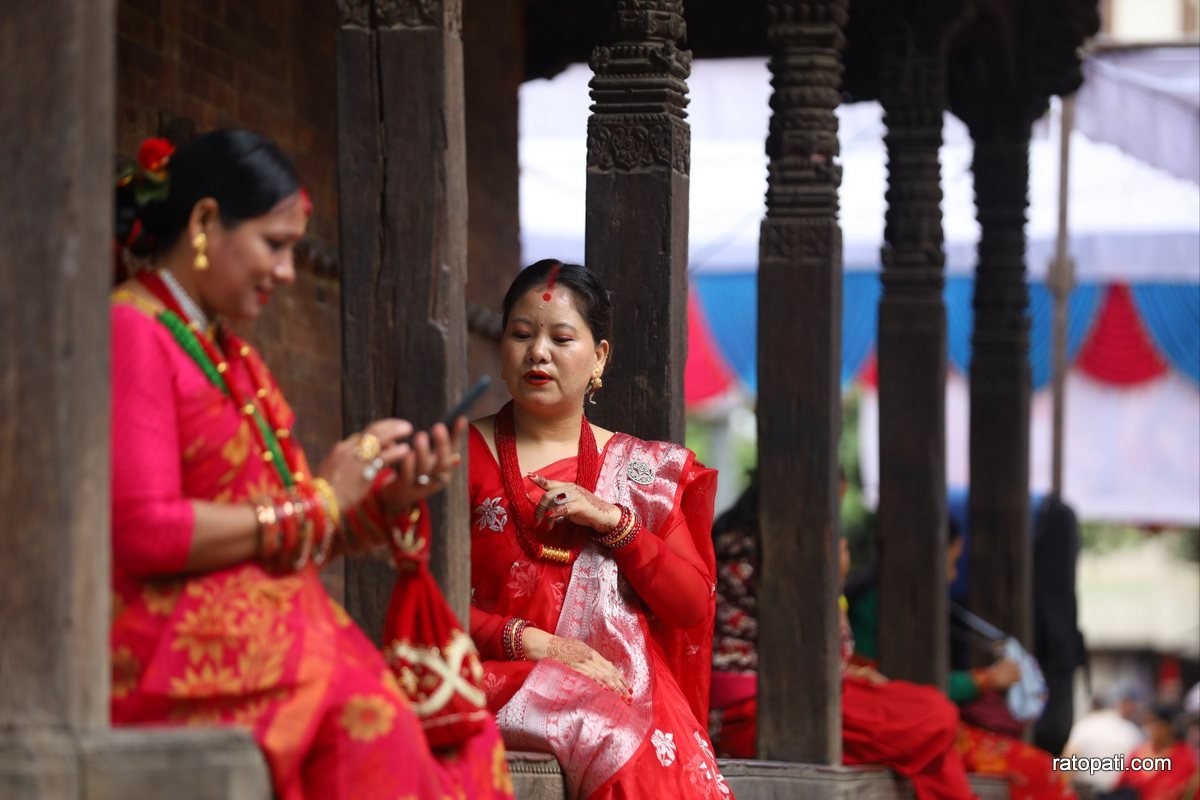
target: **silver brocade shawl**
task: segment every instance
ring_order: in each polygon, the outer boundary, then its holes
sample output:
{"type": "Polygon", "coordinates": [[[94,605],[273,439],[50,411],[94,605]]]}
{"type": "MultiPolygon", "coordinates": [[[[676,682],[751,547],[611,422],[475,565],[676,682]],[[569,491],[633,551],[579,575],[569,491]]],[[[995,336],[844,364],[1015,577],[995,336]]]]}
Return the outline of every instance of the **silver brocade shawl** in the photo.
{"type": "MultiPolygon", "coordinates": [[[[653,718],[653,681],[645,630],[639,618],[641,602],[619,573],[612,556],[589,544],[576,559],[555,634],[585,642],[613,664],[632,687],[633,701],[628,705],[616,693],[552,659],[543,659],[532,669],[521,688],[499,711],[496,718],[508,748],[551,752],[563,767],[570,798],[587,797],[617,773],[638,751],[649,735],[653,718]]],[[[682,474],[691,454],[685,448],[665,442],[646,442],[620,432],[608,443],[595,494],[610,502],[631,505],[648,535],[658,532],[674,506],[682,474]],[[646,485],[628,479],[631,473],[644,482],[648,466],[653,479],[646,485]]]]}

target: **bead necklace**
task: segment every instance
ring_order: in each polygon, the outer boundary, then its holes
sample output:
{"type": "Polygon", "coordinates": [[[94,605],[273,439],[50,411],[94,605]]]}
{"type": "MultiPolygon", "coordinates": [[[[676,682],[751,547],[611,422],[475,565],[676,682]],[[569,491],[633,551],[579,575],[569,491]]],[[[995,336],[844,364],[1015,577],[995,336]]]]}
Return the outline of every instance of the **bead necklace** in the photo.
{"type": "MultiPolygon", "coordinates": [[[[524,551],[532,558],[563,564],[571,564],[583,548],[562,548],[545,545],[537,540],[532,530],[536,507],[525,491],[517,456],[513,405],[510,400],[499,412],[495,421],[495,441],[505,488],[512,508],[518,541],[524,551]]],[[[578,450],[576,485],[594,493],[600,471],[600,461],[594,435],[585,414],[582,419],[578,450]]]]}
{"type": "Polygon", "coordinates": [[[170,271],[166,269],[162,269],[157,272],[183,314],[185,320],[199,326],[200,330],[208,332],[211,324],[207,316],[199,306],[190,296],[170,271]]]}
{"type": "MultiPolygon", "coordinates": [[[[165,270],[137,273],[137,278],[165,307],[157,316],[158,321],[165,326],[179,345],[194,361],[212,385],[232,399],[242,414],[253,420],[251,427],[257,434],[263,459],[274,467],[284,487],[289,488],[305,479],[298,469],[299,454],[288,430],[274,416],[270,407],[264,403],[261,409],[258,402],[267,398],[266,375],[255,368],[248,358],[252,349],[220,324],[215,326],[215,337],[230,358],[226,359],[206,334],[201,322],[193,317],[190,322],[183,321],[190,317],[173,292],[165,270]],[[235,358],[243,359],[255,391],[252,398],[245,397],[236,384],[227,379],[230,363],[235,358]]],[[[175,286],[186,297],[186,293],[176,282],[175,286]]],[[[188,297],[189,303],[195,308],[195,303],[188,297]]]]}

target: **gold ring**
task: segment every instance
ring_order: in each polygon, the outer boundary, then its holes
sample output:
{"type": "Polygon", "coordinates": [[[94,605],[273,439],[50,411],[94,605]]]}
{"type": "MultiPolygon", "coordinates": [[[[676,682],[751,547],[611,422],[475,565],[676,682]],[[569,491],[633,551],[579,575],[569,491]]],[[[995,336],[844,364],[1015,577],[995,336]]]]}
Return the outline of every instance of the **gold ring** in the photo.
{"type": "Polygon", "coordinates": [[[361,461],[365,463],[370,463],[380,456],[382,450],[382,446],[378,437],[368,431],[360,434],[356,435],[354,443],[354,454],[361,461]]]}

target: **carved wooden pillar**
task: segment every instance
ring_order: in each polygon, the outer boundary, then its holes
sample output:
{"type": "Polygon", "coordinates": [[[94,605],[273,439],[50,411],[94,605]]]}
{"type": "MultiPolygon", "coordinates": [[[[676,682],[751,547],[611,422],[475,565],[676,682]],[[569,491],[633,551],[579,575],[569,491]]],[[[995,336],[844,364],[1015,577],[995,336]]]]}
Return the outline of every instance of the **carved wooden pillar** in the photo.
{"type": "MultiPolygon", "coordinates": [[[[339,203],[343,317],[343,398],[345,430],[349,433],[382,416],[401,416],[426,429],[454,402],[465,384],[466,344],[464,289],[466,274],[466,200],[461,0],[339,0],[342,21],[337,43],[338,97],[339,203]]],[[[469,545],[465,469],[459,469],[447,490],[430,499],[434,525],[431,567],[457,614],[466,620],[469,588],[469,545]]],[[[347,562],[346,595],[348,609],[370,635],[379,636],[394,576],[390,568],[377,561],[352,559],[347,562]]]]}
{"type": "Polygon", "coordinates": [[[950,89],[951,109],[968,124],[975,144],[973,166],[977,210],[981,231],[975,280],[973,348],[970,376],[970,605],[974,611],[1032,647],[1032,540],[1029,489],[1029,414],[1031,387],[1027,310],[1025,221],[1028,202],[1029,146],[1031,125],[1047,109],[1049,95],[1073,92],[1082,80],[1077,47],[1099,27],[1096,4],[1087,0],[1049,0],[1044,3],[982,6],[976,35],[956,43],[950,89]]]}
{"type": "Polygon", "coordinates": [[[686,84],[691,62],[691,52],[680,48],[686,37],[682,0],[614,0],[612,41],[595,49],[590,62],[595,74],[591,83],[592,113],[588,123],[587,166],[586,261],[614,294],[614,359],[592,416],[606,426],[646,438],[684,441],[684,367],[687,343],[687,245],[690,130],[685,120],[686,84]]]}
{"type": "Polygon", "coordinates": [[[767,149],[770,160],[766,215],[761,228],[758,280],[759,336],[758,470],[761,543],[758,644],[759,681],[758,756],[765,759],[840,764],[841,744],[838,598],[838,443],[841,425],[840,385],[842,263],[837,191],[841,175],[835,110],[840,100],[842,31],[848,17],[846,0],[770,0],[767,4],[773,80],[772,113],[767,149]]]}
{"type": "Polygon", "coordinates": [[[891,677],[944,686],[948,668],[947,633],[945,451],[946,319],[943,298],[943,264],[939,151],[946,98],[946,42],[951,26],[965,5],[961,0],[929,0],[915,4],[902,0],[887,0],[885,12],[874,22],[881,42],[880,100],[885,112],[889,176],[878,341],[880,468],[880,655],[883,672],[891,677]]]}
{"type": "Polygon", "coordinates": [[[1031,383],[1025,273],[1025,230],[1029,168],[1030,119],[1020,109],[1004,104],[988,125],[974,124],[975,146],[973,165],[977,210],[981,231],[975,280],[970,389],[970,477],[969,517],[971,537],[970,608],[1031,647],[1032,605],[1031,515],[1029,493],[1029,420],[1031,383]]]}

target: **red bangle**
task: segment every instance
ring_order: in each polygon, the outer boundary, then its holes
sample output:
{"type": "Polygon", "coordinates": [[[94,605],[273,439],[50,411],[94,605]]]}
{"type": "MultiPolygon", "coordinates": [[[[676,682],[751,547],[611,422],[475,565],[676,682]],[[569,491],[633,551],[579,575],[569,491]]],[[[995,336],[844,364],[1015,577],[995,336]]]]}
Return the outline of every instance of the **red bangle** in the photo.
{"type": "Polygon", "coordinates": [[[523,661],[527,659],[523,643],[523,632],[528,625],[527,621],[513,616],[506,621],[502,634],[502,643],[506,658],[512,661],[523,661]]]}

